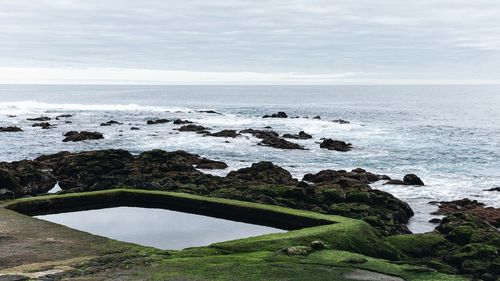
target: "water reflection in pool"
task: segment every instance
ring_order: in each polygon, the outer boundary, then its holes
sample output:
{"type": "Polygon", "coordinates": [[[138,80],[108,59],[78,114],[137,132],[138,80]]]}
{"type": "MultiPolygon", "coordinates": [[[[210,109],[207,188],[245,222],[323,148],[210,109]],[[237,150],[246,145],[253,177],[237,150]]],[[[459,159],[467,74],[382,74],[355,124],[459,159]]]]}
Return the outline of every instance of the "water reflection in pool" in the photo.
{"type": "Polygon", "coordinates": [[[263,226],[186,213],[160,209],[132,207],[118,207],[102,209],[57,214],[37,216],[37,218],[67,226],[76,229],[118,240],[164,249],[182,249],[187,247],[204,246],[212,243],[271,233],[285,232],[284,230],[263,226]]]}

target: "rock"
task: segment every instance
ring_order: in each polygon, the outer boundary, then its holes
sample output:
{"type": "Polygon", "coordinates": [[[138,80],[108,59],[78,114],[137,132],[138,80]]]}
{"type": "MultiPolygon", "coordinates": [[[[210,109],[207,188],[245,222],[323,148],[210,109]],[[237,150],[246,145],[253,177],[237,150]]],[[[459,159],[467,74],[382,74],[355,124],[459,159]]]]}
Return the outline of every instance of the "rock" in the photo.
{"type": "Polygon", "coordinates": [[[196,112],[200,113],[215,114],[220,115],[224,115],[221,113],[217,112],[213,110],[197,110],[196,112]]]}
{"type": "Polygon", "coordinates": [[[0,127],[0,132],[21,132],[24,131],[20,128],[16,126],[9,126],[7,127],[0,127]]]}
{"type": "Polygon", "coordinates": [[[156,119],[154,120],[149,120],[146,122],[149,126],[150,125],[162,124],[167,123],[171,121],[167,119],[156,119]]]}
{"type": "Polygon", "coordinates": [[[302,150],[306,149],[302,146],[296,143],[290,142],[282,138],[276,137],[265,137],[260,143],[259,141],[259,145],[268,146],[275,148],[284,149],[296,149],[302,150]]]}
{"type": "Polygon", "coordinates": [[[341,124],[348,124],[351,122],[341,119],[335,119],[337,120],[332,120],[330,121],[336,123],[341,124]]]}
{"type": "Polygon", "coordinates": [[[495,187],[493,188],[483,190],[485,191],[495,191],[500,192],[500,187],[495,187]]]}
{"type": "Polygon", "coordinates": [[[184,125],[177,129],[178,130],[181,132],[192,132],[205,133],[209,133],[208,130],[210,130],[210,129],[200,125],[196,125],[190,124],[188,125],[184,125]]]}
{"type": "Polygon", "coordinates": [[[173,122],[173,124],[178,125],[185,124],[189,124],[193,123],[192,121],[179,119],[175,119],[173,122]]]}
{"type": "Polygon", "coordinates": [[[46,122],[43,122],[39,123],[35,123],[31,126],[34,127],[41,127],[43,129],[49,129],[53,126],[50,123],[46,122]]]}
{"type": "Polygon", "coordinates": [[[18,116],[14,115],[7,115],[8,118],[15,118],[18,116]]]}
{"type": "Polygon", "coordinates": [[[438,224],[441,223],[442,220],[437,218],[434,218],[428,221],[429,222],[434,224],[438,224]]]}
{"type": "Polygon", "coordinates": [[[50,121],[51,119],[50,117],[42,116],[41,117],[33,118],[27,118],[28,121],[40,121],[38,122],[50,121]]]}
{"type": "Polygon", "coordinates": [[[113,120],[111,120],[104,123],[101,123],[100,126],[107,126],[118,125],[122,125],[124,124],[117,121],[113,120]]]}
{"type": "Polygon", "coordinates": [[[285,112],[281,112],[280,110],[280,112],[269,115],[265,114],[262,118],[288,118],[288,116],[285,112]]]}
{"type": "Polygon", "coordinates": [[[218,131],[220,132],[206,134],[206,136],[219,137],[235,138],[240,135],[234,130],[221,130],[223,131],[218,131]]]}
{"type": "Polygon", "coordinates": [[[71,114],[61,114],[63,115],[59,115],[55,118],[57,119],[58,118],[70,118],[74,116],[71,114]]]}
{"type": "Polygon", "coordinates": [[[96,140],[103,139],[104,137],[102,133],[96,132],[80,131],[82,132],[73,131],[71,131],[63,135],[67,138],[63,138],[63,142],[75,142],[87,140],[96,140]]]}
{"type": "Polygon", "coordinates": [[[307,246],[291,246],[293,247],[289,247],[282,250],[283,253],[291,256],[295,256],[297,255],[301,256],[305,256],[312,252],[312,248],[307,246]]]}
{"type": "Polygon", "coordinates": [[[401,180],[391,179],[393,180],[390,180],[383,184],[386,185],[408,185],[407,183],[401,180]]]}
{"type": "Polygon", "coordinates": [[[216,161],[205,158],[203,158],[196,162],[196,168],[203,169],[224,169],[228,167],[226,163],[220,161],[216,161]]]}
{"type": "Polygon", "coordinates": [[[8,274],[10,275],[0,275],[0,281],[26,281],[31,279],[27,276],[21,275],[12,275],[8,274]]]}
{"type": "Polygon", "coordinates": [[[473,215],[491,224],[496,227],[500,227],[500,208],[486,207],[484,206],[486,205],[475,200],[471,200],[467,198],[448,202],[440,202],[439,208],[437,212],[431,213],[437,215],[446,215],[456,213],[456,212],[473,215]]]}
{"type": "Polygon", "coordinates": [[[131,127],[130,130],[142,130],[138,127],[131,127]]]}
{"type": "Polygon", "coordinates": [[[351,150],[352,149],[352,145],[343,141],[334,140],[330,139],[326,139],[320,144],[320,148],[324,148],[325,149],[338,151],[342,152],[346,152],[351,150]]]}
{"type": "Polygon", "coordinates": [[[15,197],[15,193],[7,189],[0,189],[0,201],[3,200],[7,200],[14,199],[15,197]]]}
{"type": "Polygon", "coordinates": [[[275,184],[286,184],[295,185],[299,182],[291,176],[292,175],[286,170],[270,162],[262,161],[264,162],[255,163],[250,166],[252,167],[244,168],[240,169],[236,171],[231,171],[226,177],[226,179],[235,180],[235,179],[247,182],[253,182],[275,184]]]}
{"type": "Polygon", "coordinates": [[[325,244],[321,241],[318,240],[311,242],[310,247],[314,250],[321,250],[326,248],[325,244]]]}
{"type": "Polygon", "coordinates": [[[411,185],[424,186],[424,184],[422,180],[417,176],[414,174],[408,174],[404,176],[403,180],[406,184],[411,185]]]}
{"type": "Polygon", "coordinates": [[[312,137],[312,136],[308,134],[303,131],[301,131],[297,134],[285,134],[282,136],[283,138],[300,139],[304,140],[307,139],[311,139],[312,137]]]}
{"type": "Polygon", "coordinates": [[[315,116],[311,119],[318,119],[318,120],[322,118],[319,116],[315,116]]]}

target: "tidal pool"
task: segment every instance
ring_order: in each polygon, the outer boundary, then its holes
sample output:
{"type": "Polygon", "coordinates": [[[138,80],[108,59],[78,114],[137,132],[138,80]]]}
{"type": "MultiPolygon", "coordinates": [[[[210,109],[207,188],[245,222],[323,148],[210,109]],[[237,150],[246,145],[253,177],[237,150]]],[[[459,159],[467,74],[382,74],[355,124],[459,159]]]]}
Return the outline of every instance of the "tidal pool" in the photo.
{"type": "Polygon", "coordinates": [[[36,218],[67,226],[71,228],[114,239],[162,249],[172,249],[177,250],[189,247],[204,246],[213,243],[272,233],[283,233],[285,230],[205,216],[162,209],[131,207],[114,207],[110,208],[73,212],[36,216],[36,218]]]}

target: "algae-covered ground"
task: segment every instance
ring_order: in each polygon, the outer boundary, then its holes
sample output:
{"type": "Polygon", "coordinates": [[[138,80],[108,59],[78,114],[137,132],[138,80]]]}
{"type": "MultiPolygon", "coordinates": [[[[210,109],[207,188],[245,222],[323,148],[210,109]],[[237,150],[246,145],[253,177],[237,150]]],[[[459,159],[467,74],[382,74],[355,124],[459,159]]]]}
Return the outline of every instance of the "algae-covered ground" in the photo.
{"type": "Polygon", "coordinates": [[[167,192],[120,189],[92,192],[33,197],[4,202],[0,209],[0,280],[92,280],[387,280],[468,280],[464,277],[439,273],[429,268],[409,265],[402,261],[407,254],[403,252],[404,243],[384,239],[367,222],[348,218],[261,204],[167,192]],[[105,206],[107,204],[144,206],[148,204],[158,207],[173,209],[256,223],[260,217],[263,224],[277,226],[292,230],[281,234],[272,234],[213,244],[207,247],[191,248],[180,251],[166,251],[117,241],[79,231],[24,215],[42,212],[56,212],[73,208],[81,209],[105,206]]]}

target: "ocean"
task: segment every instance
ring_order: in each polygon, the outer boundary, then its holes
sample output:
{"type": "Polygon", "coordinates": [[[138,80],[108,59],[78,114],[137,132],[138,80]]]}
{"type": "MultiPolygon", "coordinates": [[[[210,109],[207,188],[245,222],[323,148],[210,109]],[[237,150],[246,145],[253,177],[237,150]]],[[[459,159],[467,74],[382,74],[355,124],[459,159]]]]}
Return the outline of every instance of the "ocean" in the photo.
{"type": "Polygon", "coordinates": [[[373,188],[384,190],[409,203],[416,213],[408,225],[413,232],[431,231],[436,226],[427,222],[436,208],[427,202],[461,199],[465,197],[483,202],[490,206],[500,207],[500,192],[484,191],[490,188],[500,186],[500,86],[247,86],[134,86],[0,85],[0,126],[21,126],[24,133],[0,133],[0,162],[34,158],[40,155],[62,151],[78,151],[120,147],[136,154],[149,149],[184,150],[227,163],[229,168],[215,173],[221,175],[259,161],[271,161],[290,171],[296,177],[326,169],[350,169],[359,167],[398,179],[409,173],[418,174],[427,186],[401,186],[374,184],[373,188]],[[206,137],[192,133],[175,131],[172,123],[149,126],[145,125],[146,121],[155,118],[176,118],[187,119],[214,130],[260,128],[267,126],[280,133],[297,133],[302,130],[314,136],[312,140],[292,140],[305,146],[308,150],[283,150],[256,145],[259,140],[253,137],[240,137],[233,139],[206,137]],[[105,140],[75,143],[62,143],[62,134],[72,130],[86,130],[103,132],[105,140]],[[52,117],[66,113],[73,114],[72,123],[50,121],[58,126],[48,130],[31,127],[32,122],[25,119],[42,115],[52,117]],[[354,149],[349,152],[337,152],[320,149],[318,142],[321,138],[332,138],[352,143],[354,149]],[[260,117],[283,110],[290,116],[299,118],[275,119],[260,117]],[[115,120],[125,124],[105,127],[99,124],[111,120],[115,120]],[[331,122],[338,119],[349,120],[349,125],[331,122]],[[214,110],[223,114],[199,113],[203,110],[214,110]],[[129,130],[133,126],[142,130],[129,130]],[[320,120],[311,117],[320,116],[320,120]]]}

